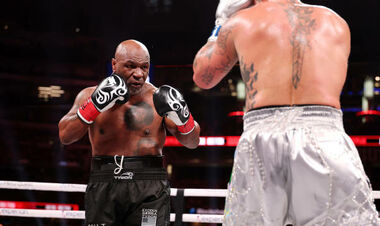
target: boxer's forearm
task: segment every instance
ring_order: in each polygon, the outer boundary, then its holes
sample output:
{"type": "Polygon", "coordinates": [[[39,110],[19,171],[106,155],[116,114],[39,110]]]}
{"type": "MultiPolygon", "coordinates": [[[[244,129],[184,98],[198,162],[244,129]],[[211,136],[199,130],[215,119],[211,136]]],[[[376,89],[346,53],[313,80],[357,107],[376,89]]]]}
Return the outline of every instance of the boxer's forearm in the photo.
{"type": "Polygon", "coordinates": [[[205,89],[209,89],[213,87],[218,83],[216,82],[215,81],[215,77],[216,71],[213,66],[211,62],[212,57],[216,43],[217,42],[207,42],[198,52],[195,57],[193,65],[193,72],[194,70],[193,78],[194,82],[201,88],[205,89]]]}
{"type": "Polygon", "coordinates": [[[209,89],[217,85],[229,72],[238,60],[237,54],[233,43],[232,36],[232,32],[234,28],[234,25],[228,25],[228,24],[220,29],[219,34],[217,38],[209,39],[207,43],[200,49],[195,58],[193,66],[194,70],[193,80],[199,87],[205,89],[209,89]]]}
{"type": "Polygon", "coordinates": [[[68,145],[77,141],[80,139],[87,133],[88,129],[88,125],[84,123],[78,118],[77,114],[73,113],[74,114],[68,114],[63,117],[60,121],[58,126],[59,128],[59,137],[62,144],[67,145],[68,145]]]}
{"type": "Polygon", "coordinates": [[[176,133],[175,136],[180,143],[186,147],[190,149],[194,149],[198,147],[199,143],[200,127],[196,121],[194,121],[195,125],[195,127],[193,131],[191,133],[184,135],[180,133],[176,133]]]}

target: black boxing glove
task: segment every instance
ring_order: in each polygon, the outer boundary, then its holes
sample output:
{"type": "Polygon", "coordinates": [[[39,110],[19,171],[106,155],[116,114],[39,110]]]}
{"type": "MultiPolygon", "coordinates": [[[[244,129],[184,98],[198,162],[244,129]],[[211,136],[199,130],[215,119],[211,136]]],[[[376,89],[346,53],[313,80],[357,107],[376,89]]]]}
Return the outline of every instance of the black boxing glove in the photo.
{"type": "Polygon", "coordinates": [[[88,124],[92,124],[97,116],[101,113],[113,107],[115,103],[122,104],[128,101],[129,97],[128,90],[124,80],[119,75],[113,74],[106,78],[100,83],[92,94],[84,104],[78,109],[77,114],[81,120],[88,124]]]}
{"type": "Polygon", "coordinates": [[[194,120],[182,95],[179,91],[172,87],[167,85],[163,85],[157,89],[153,95],[153,99],[154,105],[158,114],[163,117],[165,116],[172,120],[177,126],[179,132],[184,135],[189,133],[193,131],[195,127],[194,120]]]}

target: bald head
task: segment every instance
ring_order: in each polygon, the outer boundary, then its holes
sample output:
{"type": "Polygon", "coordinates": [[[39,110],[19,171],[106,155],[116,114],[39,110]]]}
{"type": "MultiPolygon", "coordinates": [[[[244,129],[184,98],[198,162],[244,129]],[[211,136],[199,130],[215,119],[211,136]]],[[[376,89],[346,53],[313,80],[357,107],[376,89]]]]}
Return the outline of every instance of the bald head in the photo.
{"type": "Polygon", "coordinates": [[[112,60],[112,68],[114,73],[122,77],[125,81],[128,87],[131,96],[136,95],[141,92],[149,73],[150,63],[150,56],[148,50],[145,45],[138,41],[134,40],[127,40],[120,43],[117,47],[115,52],[115,56],[112,60]]]}
{"type": "Polygon", "coordinates": [[[148,50],[144,44],[136,40],[135,40],[129,39],[131,40],[126,40],[120,43],[117,47],[115,53],[115,59],[122,59],[126,57],[138,54],[139,55],[147,57],[148,61],[150,58],[149,52],[148,50]]]}

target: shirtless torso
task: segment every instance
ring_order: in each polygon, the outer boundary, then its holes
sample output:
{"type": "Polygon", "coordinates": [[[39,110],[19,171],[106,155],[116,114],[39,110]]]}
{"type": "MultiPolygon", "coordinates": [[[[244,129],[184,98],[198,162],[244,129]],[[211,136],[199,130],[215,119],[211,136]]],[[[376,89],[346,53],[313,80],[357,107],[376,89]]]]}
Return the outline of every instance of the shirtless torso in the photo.
{"type": "Polygon", "coordinates": [[[93,122],[89,125],[80,120],[77,114],[78,108],[84,104],[93,93],[96,87],[88,87],[82,90],[77,96],[71,109],[59,122],[59,129],[61,142],[66,145],[77,141],[88,133],[92,148],[92,156],[103,155],[143,156],[146,155],[162,155],[162,149],[164,145],[167,130],[181,142],[185,146],[189,148],[194,148],[198,146],[200,128],[196,122],[194,132],[184,135],[179,132],[175,123],[166,117],[163,117],[158,114],[153,103],[153,93],[158,89],[150,83],[146,81],[149,71],[150,59],[149,53],[145,46],[140,43],[133,40],[128,40],[121,43],[118,47],[112,60],[113,71],[124,79],[129,93],[129,98],[127,102],[123,104],[116,104],[111,108],[99,114],[93,122]]]}
{"type": "MultiPolygon", "coordinates": [[[[142,92],[138,95],[133,97],[125,104],[115,106],[109,110],[99,115],[94,125],[89,128],[89,136],[91,143],[93,155],[120,155],[129,156],[152,155],[162,155],[162,149],[165,141],[166,133],[163,122],[163,118],[158,115],[154,108],[152,96],[156,88],[149,83],[145,83],[142,92]]],[[[95,87],[92,87],[87,89],[91,94],[95,87]]]]}

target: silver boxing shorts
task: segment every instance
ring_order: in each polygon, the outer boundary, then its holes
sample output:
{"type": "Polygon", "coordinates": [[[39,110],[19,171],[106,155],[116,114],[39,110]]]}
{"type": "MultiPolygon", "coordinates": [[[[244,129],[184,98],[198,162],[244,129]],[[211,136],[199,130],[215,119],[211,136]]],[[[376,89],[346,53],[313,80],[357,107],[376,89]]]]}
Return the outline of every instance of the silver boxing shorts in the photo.
{"type": "Polygon", "coordinates": [[[356,148],[349,136],[344,131],[341,111],[332,107],[315,105],[307,106],[279,107],[266,108],[250,111],[244,115],[244,131],[235,152],[234,164],[225,207],[224,225],[250,226],[254,225],[281,226],[288,223],[295,226],[328,225],[348,225],[352,226],[379,225],[378,215],[372,194],[372,190],[356,148]]]}

